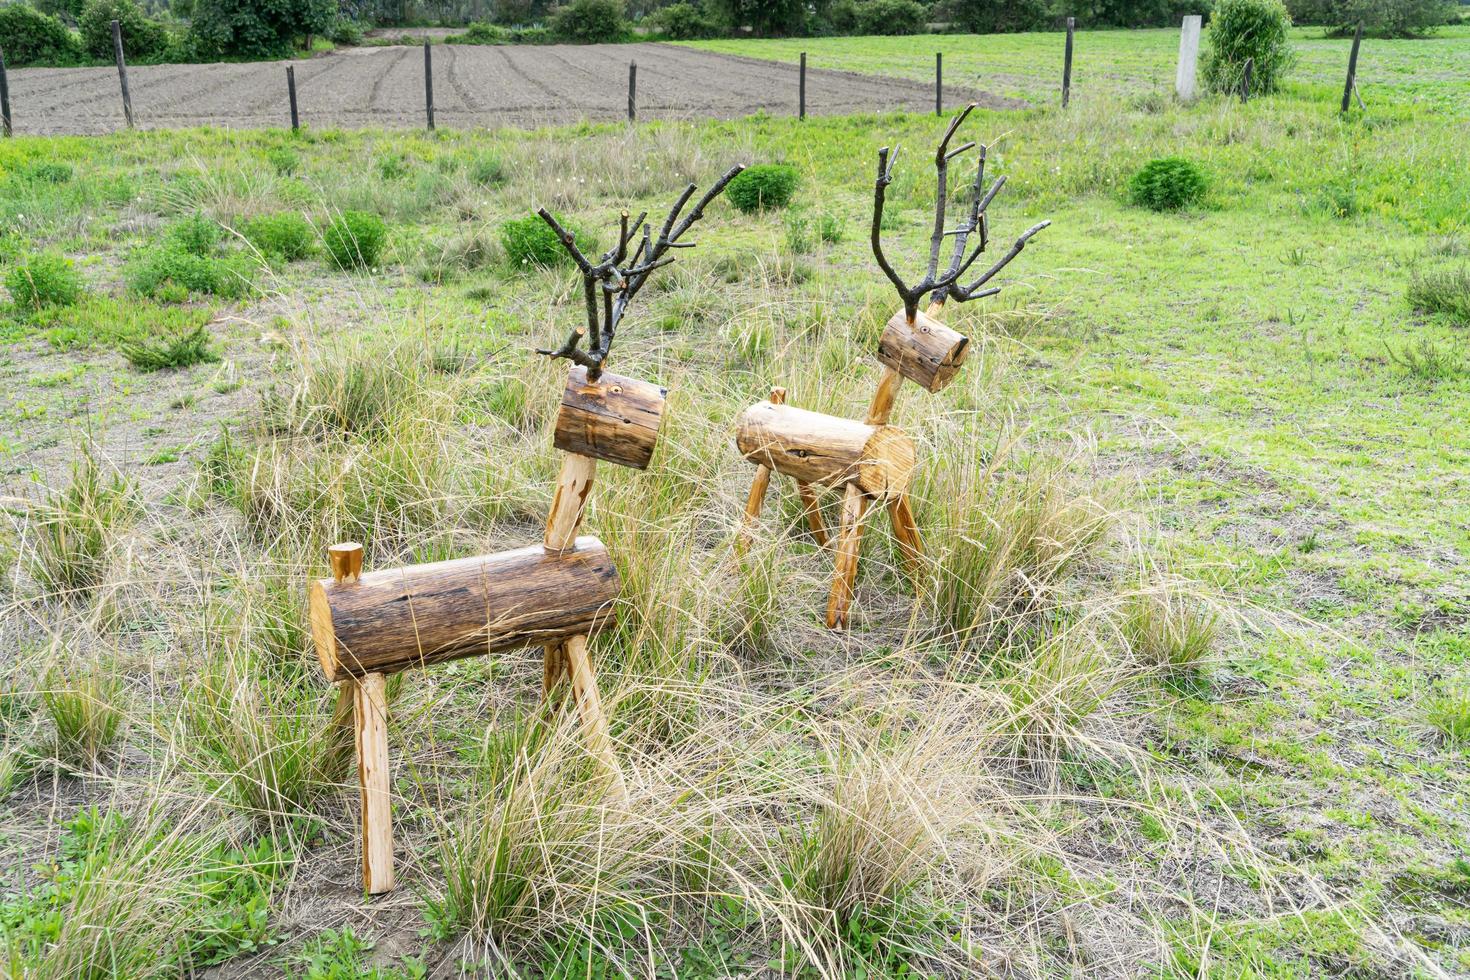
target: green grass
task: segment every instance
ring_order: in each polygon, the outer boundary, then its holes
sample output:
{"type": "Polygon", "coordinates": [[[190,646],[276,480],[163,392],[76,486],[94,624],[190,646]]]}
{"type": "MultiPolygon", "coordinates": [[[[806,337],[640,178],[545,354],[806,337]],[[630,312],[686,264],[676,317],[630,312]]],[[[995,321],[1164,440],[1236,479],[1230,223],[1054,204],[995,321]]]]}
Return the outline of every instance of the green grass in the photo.
{"type": "MultiPolygon", "coordinates": [[[[1172,79],[1173,31],[1079,35],[1078,99],[1065,114],[1051,104],[1057,35],[943,39],[949,77],[1015,76],[1007,91],[1048,96],[1043,109],[977,113],[969,126],[1008,183],[989,216],[995,248],[1043,217],[1053,222],[1005,275],[1001,297],[945,316],[973,340],[961,379],[937,396],[906,389],[897,416],[922,448],[915,507],[929,551],[916,602],[880,515],[870,529],[852,633],[838,638],[816,627],[831,559],[810,542],[789,484],[774,480],[755,547],[738,560],[730,543],[753,470],[732,449],[733,418],[779,383],[798,406],[860,417],[879,371],[868,353],[897,301],[867,252],[875,148],[904,145],[883,231],[903,269],[917,269],[930,220],[932,117],[896,115],[462,133],[125,133],[99,138],[17,138],[0,145],[3,247],[72,256],[92,287],[79,304],[6,321],[13,386],[0,418],[11,505],[8,624],[96,639],[129,695],[114,747],[89,780],[124,759],[130,807],[145,797],[200,809],[200,824],[269,838],[339,882],[355,881],[355,794],[298,602],[331,541],[361,539],[377,569],[536,542],[557,466],[548,429],[564,370],[531,354],[577,322],[582,295],[567,269],[516,268],[493,255],[497,228],[543,204],[605,240],[621,207],[654,209],[734,162],[782,161],[802,176],[790,212],[745,216],[717,202],[686,251],[640,295],[615,348],[613,369],[666,384],[670,401],[658,455],[644,474],[603,467],[586,527],[609,544],[625,588],[617,626],[591,642],[634,805],[607,811],[568,714],[541,721],[535,653],[473,659],[404,676],[391,708],[403,921],[429,933],[411,959],[434,963],[469,932],[489,974],[722,976],[738,968],[968,974],[999,956],[1051,975],[1084,972],[1126,947],[1149,975],[1297,976],[1470,970],[1459,864],[1470,845],[1463,732],[1470,510],[1463,500],[1470,379],[1451,300],[1470,245],[1470,186],[1463,180],[1464,30],[1428,42],[1364,44],[1366,112],[1339,119],[1332,87],[1346,45],[1297,32],[1304,68],[1279,97],[1179,106],[1146,96],[1172,79]],[[318,261],[262,270],[251,295],[163,305],[127,294],[125,258],[196,212],[233,229],[261,214],[327,215],[370,208],[390,225],[377,267],[345,273],[318,261]],[[1127,179],[1151,158],[1195,160],[1210,181],[1203,203],[1157,214],[1127,203],[1127,179]],[[213,319],[218,365],[187,372],[137,373],[116,355],[130,337],[180,337],[213,319]],[[75,431],[89,427],[137,485],[118,493],[100,472],[54,495],[22,494],[31,478],[61,488],[75,431]],[[51,159],[72,168],[66,182],[15,177],[51,159]]],[[[135,915],[105,888],[52,950],[27,911],[23,967],[63,972],[98,916],[118,916],[130,958],[174,923],[169,958],[212,907],[171,850],[135,845],[116,888],[156,881],[135,915]]],[[[416,975],[417,963],[373,954],[349,896],[323,898],[331,930],[288,924],[269,937],[252,917],[274,894],[255,885],[222,925],[219,957],[275,939],[270,963],[293,975],[416,975]]],[[[0,779],[45,799],[46,662],[23,644],[0,672],[0,779]]],[[[810,49],[814,65],[899,71],[928,38],[717,42],[750,55],[810,49]]],[[[12,817],[29,868],[65,839],[35,806],[12,817]]],[[[54,689],[85,690],[87,674],[74,667],[54,689]]],[[[25,903],[23,881],[4,879],[5,902],[25,903]]]]}

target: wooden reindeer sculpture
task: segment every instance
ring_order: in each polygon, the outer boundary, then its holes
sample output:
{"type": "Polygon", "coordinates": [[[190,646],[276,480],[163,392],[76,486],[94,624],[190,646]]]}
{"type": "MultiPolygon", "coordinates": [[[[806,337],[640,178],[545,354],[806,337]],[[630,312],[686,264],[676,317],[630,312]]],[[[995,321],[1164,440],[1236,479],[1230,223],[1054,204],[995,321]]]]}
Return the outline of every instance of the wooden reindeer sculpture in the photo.
{"type": "Polygon", "coordinates": [[[981,144],[965,220],[952,230],[946,230],[949,161],[976,146],[972,141],[950,150],[951,139],[975,106],[971,104],[951,122],[938,145],[935,157],[937,191],[934,222],[925,276],[911,287],[897,274],[883,251],[881,232],[886,190],[892,180],[897,151],[879,149],[870,242],[878,265],[898,291],[904,308],[890,319],[880,337],[876,356],[884,369],[864,423],[785,405],[785,388],[774,388],[769,400],[752,405],[737,422],[737,447],[758,469],[747,501],[742,536],[747,537],[760,512],[772,471],[792,477],[803,502],[805,515],[819,544],[829,545],[813,487],[843,488],[844,495],[836,547],[836,567],[826,612],[827,627],[845,626],[855,581],[864,520],[873,502],[884,502],[904,561],[912,574],[924,551],[910,505],[908,491],[916,459],[913,439],[889,421],[904,378],[933,393],[942,390],[957,374],[967,354],[968,339],[936,320],[948,297],[960,303],[996,294],[1000,287],[986,287],[1049,222],[1043,221],[1024,232],[1004,255],[968,286],[959,283],[989,244],[988,208],[1006,181],[1003,176],[983,191],[987,147],[981,144]],[[949,265],[939,272],[945,238],[954,238],[949,265]],[[931,296],[927,312],[918,311],[924,296],[931,296]],[[978,232],[979,242],[967,252],[970,237],[978,232]]]}
{"type": "Polygon", "coordinates": [[[310,618],[317,655],[328,681],[340,683],[339,718],[350,702],[355,729],[362,807],[364,887],[371,894],[394,888],[385,683],[387,674],[459,658],[539,645],[544,649],[543,696],[548,696],[564,677],[569,681],[586,745],[611,775],[613,795],[623,797],[623,784],[586,646],[589,633],[611,622],[620,586],[618,573],[603,544],[594,536],[577,536],[599,459],[640,470],[647,466],[655,449],[665,401],[663,388],[603,371],[620,319],[651,273],[674,260],[665,253],[694,244],[680,240],[740,169],[727,172],[691,211],[679,217],[697,187],[688,185],[654,239],[643,215],[631,223],[624,212],[617,244],[594,265],[582,253],[571,235],[544,209],[538,211],[576,262],[585,284],[587,327],[575,330],[561,348],[538,352],[572,362],[554,426],[554,446],[565,454],[541,544],[500,553],[363,573],[363,546],[351,542],[329,548],[332,577],[310,584],[310,618]],[[589,351],[579,348],[584,335],[590,339],[589,351]]]}

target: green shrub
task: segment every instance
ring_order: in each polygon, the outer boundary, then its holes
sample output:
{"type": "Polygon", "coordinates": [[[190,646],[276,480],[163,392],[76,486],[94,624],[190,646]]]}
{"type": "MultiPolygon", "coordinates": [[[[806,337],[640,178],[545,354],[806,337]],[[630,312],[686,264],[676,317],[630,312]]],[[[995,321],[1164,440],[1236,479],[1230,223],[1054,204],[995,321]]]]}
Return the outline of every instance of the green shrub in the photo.
{"type": "Polygon", "coordinates": [[[470,24],[464,33],[450,36],[445,39],[445,43],[454,44],[479,45],[494,45],[507,43],[510,37],[510,32],[503,28],[485,22],[476,22],[470,24]]]}
{"type": "Polygon", "coordinates": [[[1418,312],[1443,314],[1454,323],[1463,326],[1470,326],[1470,266],[1450,270],[1424,272],[1414,271],[1407,293],[1407,302],[1418,312]]]}
{"type": "Polygon", "coordinates": [[[305,258],[311,254],[314,244],[313,229],[305,217],[295,212],[283,212],[275,214],[258,216],[243,222],[241,233],[254,248],[266,257],[292,263],[305,258]]]}
{"type": "Polygon", "coordinates": [[[1038,30],[1046,26],[1051,19],[1051,9],[1047,0],[953,0],[950,8],[955,22],[965,31],[975,33],[1002,33],[1038,30]]]}
{"type": "Polygon", "coordinates": [[[21,259],[7,274],[5,282],[15,306],[32,311],[48,306],[70,306],[76,302],[82,290],[81,278],[70,260],[56,253],[43,253],[21,259]]]}
{"type": "Polygon", "coordinates": [[[1366,32],[1380,37],[1403,38],[1422,37],[1434,32],[1437,28],[1454,22],[1457,5],[1449,0],[1329,0],[1324,17],[1319,21],[1329,26],[1329,33],[1335,36],[1352,36],[1359,23],[1363,23],[1366,32]]]}
{"type": "Polygon", "coordinates": [[[554,43],[555,38],[551,29],[546,27],[514,28],[510,34],[510,43],[534,45],[554,43]]]}
{"type": "MultiPolygon", "coordinates": [[[[507,261],[515,266],[537,265],[546,267],[572,263],[572,258],[559,241],[554,231],[539,216],[530,215],[522,218],[509,220],[500,225],[499,236],[507,261]]],[[[590,239],[586,238],[579,228],[556,216],[564,228],[573,235],[583,253],[589,256],[596,250],[590,239]]]]}
{"type": "Polygon", "coordinates": [[[335,45],[342,46],[360,46],[363,42],[364,34],[362,26],[356,21],[348,17],[341,17],[333,23],[326,33],[327,38],[335,45]]]}
{"type": "Polygon", "coordinates": [[[486,154],[477,158],[469,167],[469,176],[475,183],[486,187],[499,185],[505,181],[507,175],[503,162],[498,156],[486,154]]]}
{"type": "Polygon", "coordinates": [[[295,173],[300,164],[300,155],[288,147],[273,147],[265,152],[265,158],[279,176],[288,176],[295,173]]]}
{"type": "Polygon", "coordinates": [[[196,0],[190,26],[190,40],[202,57],[237,56],[256,58],[289,56],[298,37],[325,34],[339,18],[338,4],[329,0],[301,0],[289,3],[278,0],[196,0]]]}
{"type": "Polygon", "coordinates": [[[1196,203],[1202,198],[1207,188],[1207,181],[1198,166],[1187,159],[1173,157],[1152,160],[1132,177],[1129,187],[1130,202],[1155,211],[1179,210],[1196,203]]]}
{"type": "Polygon", "coordinates": [[[1252,92],[1265,93],[1275,91],[1296,58],[1288,37],[1291,19],[1281,0],[1218,0],[1211,18],[1201,70],[1206,89],[1218,93],[1234,93],[1241,89],[1246,59],[1253,61],[1252,92]]]}
{"type": "Polygon", "coordinates": [[[0,46],[9,68],[33,66],[66,66],[78,64],[82,57],[81,46],[75,35],[56,17],[46,15],[23,3],[13,3],[0,7],[0,46]]]}
{"type": "Polygon", "coordinates": [[[373,213],[358,211],[345,211],[333,218],[323,236],[323,243],[327,251],[331,264],[340,269],[371,268],[377,265],[387,239],[387,227],[382,218],[373,213]]]}
{"type": "Polygon", "coordinates": [[[188,251],[175,242],[142,250],[129,265],[126,276],[130,287],[135,293],[168,301],[181,301],[191,293],[211,294],[226,298],[237,298],[247,292],[252,280],[253,270],[251,262],[241,256],[220,257],[204,256],[188,251]]]}
{"type": "Polygon", "coordinates": [[[809,17],[808,5],[802,0],[706,0],[706,8],[720,24],[732,30],[748,26],[757,36],[777,36],[801,34],[807,30],[809,17]]]}
{"type": "Polygon", "coordinates": [[[114,49],[111,25],[112,20],[119,20],[125,55],[129,61],[152,61],[164,57],[169,47],[169,37],[162,25],[148,18],[142,9],[132,0],[87,0],[78,23],[83,48],[90,57],[99,60],[113,61],[114,49]]]}
{"type": "Polygon", "coordinates": [[[726,195],[737,209],[748,214],[763,210],[784,208],[790,203],[799,181],[798,173],[793,166],[782,164],[762,164],[749,167],[735,177],[726,188],[726,195]]]}
{"type": "Polygon", "coordinates": [[[909,35],[922,33],[926,30],[927,9],[915,0],[867,0],[857,6],[856,12],[858,32],[864,35],[909,35]]]}
{"type": "Polygon", "coordinates": [[[642,20],[643,25],[666,38],[684,40],[711,37],[722,33],[720,25],[695,4],[680,1],[657,10],[642,20]]]}
{"type": "Polygon", "coordinates": [[[203,257],[211,256],[224,235],[222,227],[211,219],[201,213],[196,213],[191,216],[177,220],[169,225],[165,232],[165,247],[176,247],[192,255],[203,257]]]}
{"type": "Polygon", "coordinates": [[[48,162],[40,162],[29,165],[17,173],[26,182],[58,184],[67,183],[73,179],[74,172],[72,167],[64,163],[48,162]]]}
{"type": "Polygon", "coordinates": [[[573,43],[606,43],[626,40],[630,34],[620,0],[573,0],[569,4],[558,9],[552,16],[550,26],[552,32],[557,39],[573,43]]]}
{"type": "Polygon", "coordinates": [[[206,324],[199,324],[194,330],[170,336],[141,336],[124,342],[121,346],[122,353],[133,367],[146,372],[177,369],[218,360],[218,356],[210,347],[211,337],[206,324]]]}

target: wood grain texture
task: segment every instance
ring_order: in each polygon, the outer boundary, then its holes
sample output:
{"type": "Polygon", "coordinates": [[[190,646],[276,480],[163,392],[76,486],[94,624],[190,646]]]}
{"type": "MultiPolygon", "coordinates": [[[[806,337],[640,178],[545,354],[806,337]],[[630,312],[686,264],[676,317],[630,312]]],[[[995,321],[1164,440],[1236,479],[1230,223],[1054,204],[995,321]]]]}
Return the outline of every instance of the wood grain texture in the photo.
{"type": "Polygon", "coordinates": [[[920,564],[924,554],[922,540],[911,510],[908,497],[906,495],[888,499],[887,504],[890,522],[904,562],[906,572],[917,589],[920,582],[920,564]]]}
{"type": "Polygon", "coordinates": [[[596,474],[596,460],[576,453],[565,453],[547,520],[542,546],[549,552],[562,552],[573,548],[589,500],[596,474]]]}
{"type": "Polygon", "coordinates": [[[587,651],[585,635],[566,638],[561,647],[577,708],[584,741],[589,751],[605,768],[612,780],[612,795],[619,801],[627,797],[620,765],[613,750],[607,722],[602,706],[595,676],[587,651]]]}
{"type": "Polygon", "coordinates": [[[370,894],[380,894],[394,889],[391,789],[388,756],[386,678],[382,673],[369,673],[353,683],[355,695],[356,739],[361,801],[362,835],[362,857],[364,890],[370,894]]]}
{"type": "Polygon", "coordinates": [[[655,449],[665,403],[665,389],[649,383],[604,372],[598,381],[589,383],[585,367],[572,366],[555,422],[554,445],[557,449],[641,470],[646,468],[655,449]]]}
{"type": "Polygon", "coordinates": [[[803,513],[813,536],[819,546],[825,548],[830,547],[830,539],[822,517],[820,503],[816,494],[808,484],[796,482],[797,491],[803,506],[803,513]]]}
{"type": "Polygon", "coordinates": [[[889,424],[896,402],[897,396],[904,379],[898,371],[891,367],[885,366],[871,401],[865,421],[868,425],[881,426],[889,424]]]}
{"type": "Polygon", "coordinates": [[[363,566],[363,545],[355,542],[333,544],[328,549],[329,566],[334,580],[340,582],[346,581],[355,582],[360,578],[363,566]]]}
{"type": "Polygon", "coordinates": [[[875,426],[784,405],[760,402],[747,409],[737,423],[737,446],[746,459],[772,469],[805,484],[828,487],[853,482],[870,495],[884,499],[907,491],[916,459],[912,440],[900,429],[890,426],[875,426]]]}
{"type": "Polygon", "coordinates": [[[901,311],[891,318],[880,337],[877,355],[878,361],[931,392],[937,392],[949,384],[962,366],[968,351],[968,339],[925,313],[919,311],[911,324],[901,311]]]}
{"type": "Polygon", "coordinates": [[[840,533],[837,551],[833,582],[830,590],[825,622],[828,628],[843,628],[847,623],[848,611],[854,591],[865,517],[872,501],[856,485],[848,484],[843,502],[840,533]]]}
{"type": "Polygon", "coordinates": [[[363,574],[357,584],[318,580],[310,586],[310,618],[319,661],[328,680],[338,681],[371,672],[390,673],[412,667],[583,635],[613,620],[611,605],[619,590],[618,574],[602,543],[593,536],[577,538],[575,551],[549,555],[540,545],[494,554],[363,574]]]}

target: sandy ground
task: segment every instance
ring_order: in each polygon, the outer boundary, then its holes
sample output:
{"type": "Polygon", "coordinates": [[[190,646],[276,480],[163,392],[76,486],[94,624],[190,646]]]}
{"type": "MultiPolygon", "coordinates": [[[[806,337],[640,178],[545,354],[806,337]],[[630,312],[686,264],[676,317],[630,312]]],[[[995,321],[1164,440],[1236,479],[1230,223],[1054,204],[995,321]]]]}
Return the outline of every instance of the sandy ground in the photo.
{"type": "MultiPolygon", "coordinates": [[[[653,43],[580,46],[434,46],[435,122],[449,127],[528,126],[625,119],[629,61],[637,61],[638,116],[643,119],[734,118],[758,112],[789,114],[797,111],[798,67],[653,43]]],[[[289,125],[285,62],[143,66],[128,69],[136,125],[143,128],[172,128],[199,125],[253,128],[289,125]]],[[[424,124],[423,56],[421,47],[353,48],[295,64],[301,121],[315,127],[416,127],[424,124]]],[[[123,127],[123,112],[116,70],[95,67],[70,69],[22,69],[11,72],[13,116],[17,134],[102,134],[123,127]]],[[[932,109],[934,96],[929,84],[843,72],[808,70],[807,112],[826,115],[932,109]]],[[[996,107],[1019,107],[1021,102],[956,88],[945,91],[949,105],[971,99],[996,107]]]]}

